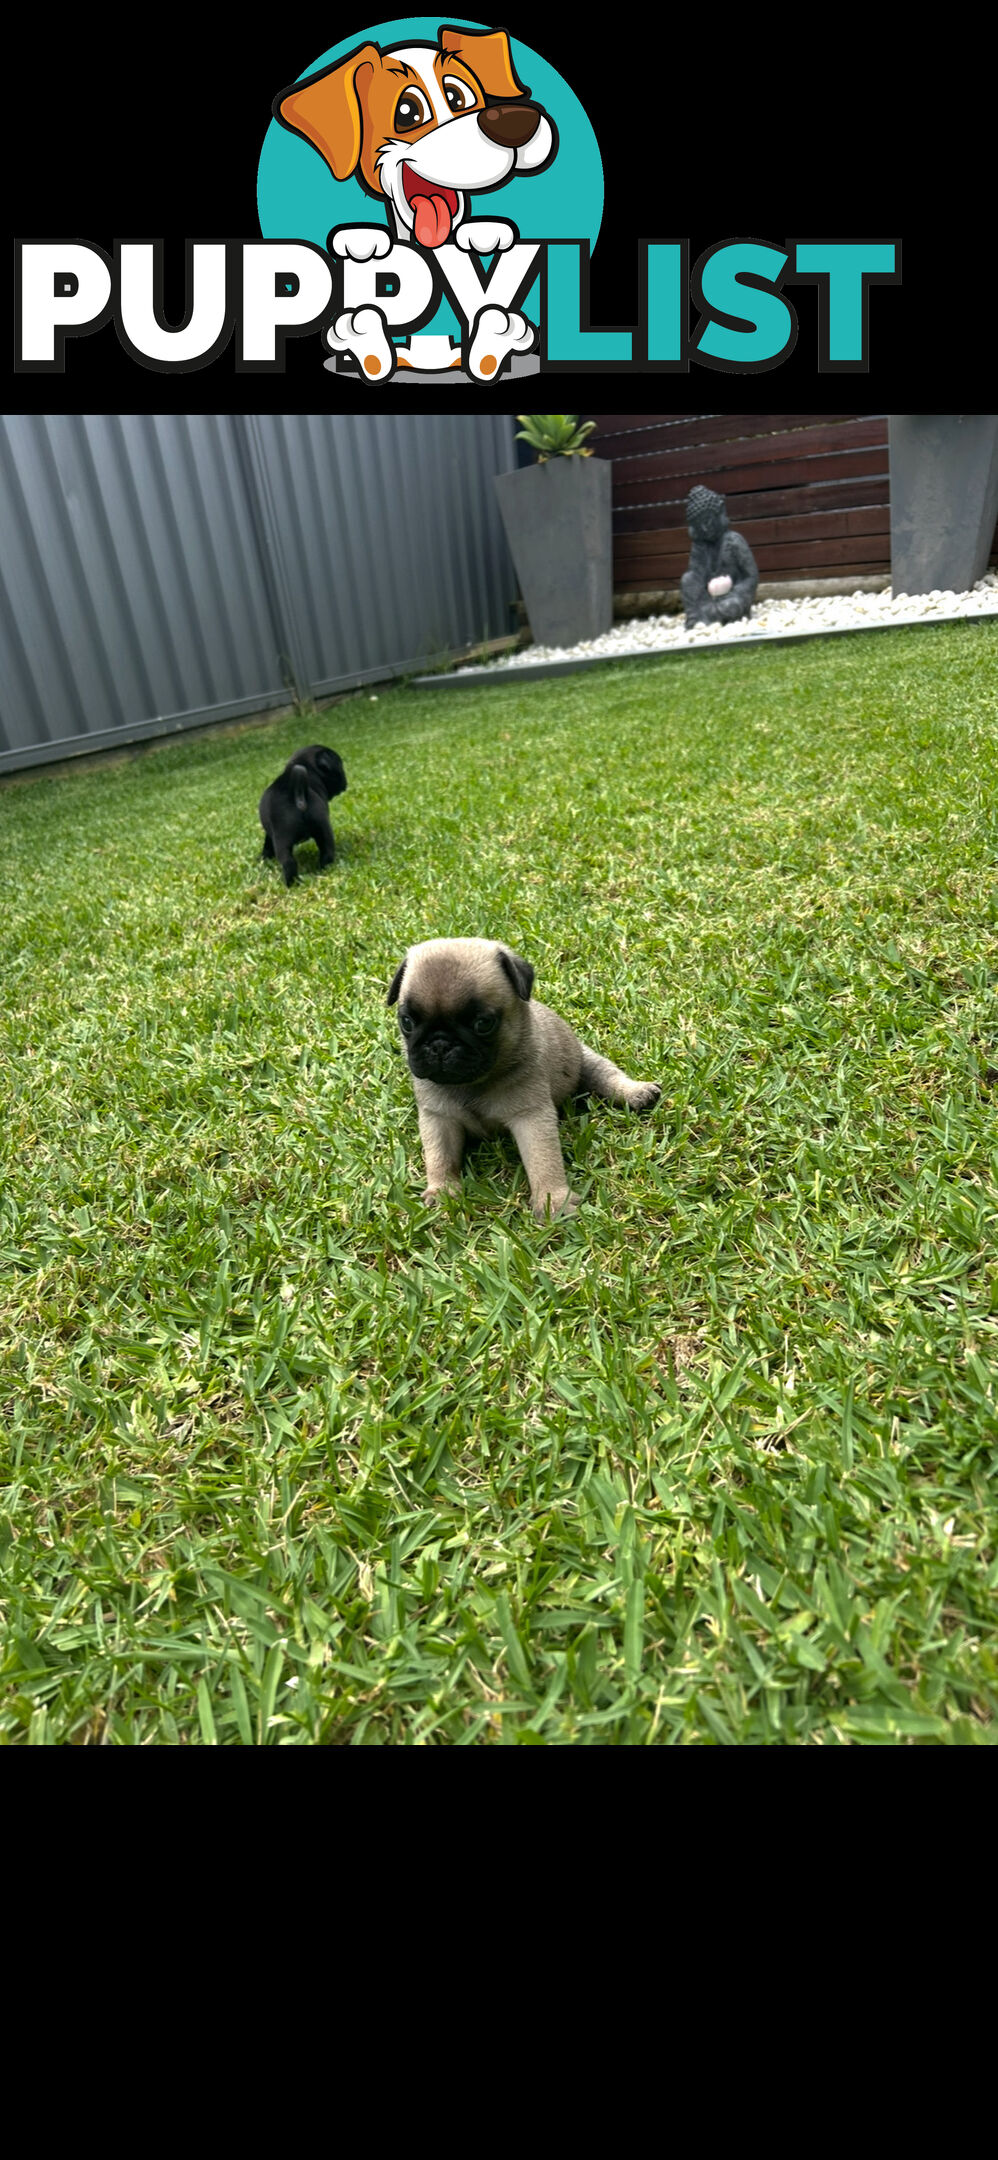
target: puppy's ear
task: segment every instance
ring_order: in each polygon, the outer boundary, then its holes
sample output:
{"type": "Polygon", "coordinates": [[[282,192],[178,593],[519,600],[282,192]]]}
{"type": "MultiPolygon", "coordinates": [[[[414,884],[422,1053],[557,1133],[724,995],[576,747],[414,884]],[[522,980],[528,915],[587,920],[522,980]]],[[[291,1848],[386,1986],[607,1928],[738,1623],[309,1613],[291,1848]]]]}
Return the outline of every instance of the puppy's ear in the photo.
{"type": "Polygon", "coordinates": [[[498,953],[500,964],[517,994],[523,1001],[529,1000],[534,979],[535,972],[531,964],[522,958],[514,954],[507,947],[499,946],[498,953]]]}
{"type": "Polygon", "coordinates": [[[388,990],[386,1002],[390,1007],[398,1001],[401,984],[407,965],[407,958],[399,967],[388,990]]]}
{"type": "Polygon", "coordinates": [[[274,116],[290,131],[301,135],[314,146],[338,181],[348,178],[355,170],[360,159],[367,95],[376,71],[383,67],[380,49],[370,41],[339,63],[280,92],[273,102],[274,116]]]}
{"type": "Polygon", "coordinates": [[[439,43],[442,52],[462,59],[480,83],[487,102],[529,96],[529,92],[516,75],[508,35],[504,30],[496,30],[483,34],[473,34],[451,26],[440,26],[439,43]]]}

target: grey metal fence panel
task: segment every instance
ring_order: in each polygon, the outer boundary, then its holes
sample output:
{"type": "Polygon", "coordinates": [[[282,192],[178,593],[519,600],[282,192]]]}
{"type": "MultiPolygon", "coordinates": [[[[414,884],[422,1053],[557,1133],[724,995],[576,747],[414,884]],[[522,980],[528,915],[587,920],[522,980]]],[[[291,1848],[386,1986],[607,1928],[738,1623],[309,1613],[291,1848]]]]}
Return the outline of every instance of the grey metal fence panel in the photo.
{"type": "Polygon", "coordinates": [[[507,631],[515,583],[491,480],[516,462],[509,415],[171,416],[11,416],[0,422],[0,772],[287,701],[292,691],[320,693],[405,670],[467,643],[507,631]]]}
{"type": "Polygon", "coordinates": [[[484,636],[500,635],[510,628],[509,605],[516,590],[492,485],[493,475],[514,465],[509,416],[263,416],[247,422],[262,503],[271,522],[270,543],[287,568],[300,666],[313,689],[330,690],[387,668],[401,670],[484,636]]]}
{"type": "Polygon", "coordinates": [[[281,691],[278,634],[256,539],[236,423],[230,416],[16,416],[5,421],[0,439],[0,765],[32,762],[26,751],[52,756],[247,705],[281,691]]]}

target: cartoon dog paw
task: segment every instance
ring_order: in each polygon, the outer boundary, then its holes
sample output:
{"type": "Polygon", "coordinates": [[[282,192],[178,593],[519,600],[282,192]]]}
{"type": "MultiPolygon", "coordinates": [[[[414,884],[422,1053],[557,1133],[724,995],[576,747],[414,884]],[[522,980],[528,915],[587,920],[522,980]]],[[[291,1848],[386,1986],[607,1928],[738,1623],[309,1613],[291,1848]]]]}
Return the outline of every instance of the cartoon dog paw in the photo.
{"type": "Polygon", "coordinates": [[[452,235],[456,245],[465,252],[475,252],[482,255],[488,255],[497,251],[502,252],[509,248],[517,238],[516,228],[507,222],[495,220],[473,220],[457,227],[452,235]]]}
{"type": "Polygon", "coordinates": [[[467,365],[472,376],[479,381],[492,381],[498,376],[507,357],[513,353],[526,353],[534,346],[536,330],[521,314],[486,304],[476,316],[469,348],[467,365]]]}
{"type": "Polygon", "coordinates": [[[391,236],[385,227],[370,226],[357,228],[342,227],[331,233],[329,243],[332,253],[343,259],[362,263],[389,254],[392,245],[391,236]]]}
{"type": "Polygon", "coordinates": [[[384,382],[394,374],[396,362],[395,349],[387,334],[385,318],[379,309],[372,305],[339,315],[324,335],[331,351],[351,354],[368,382],[384,382]]]}

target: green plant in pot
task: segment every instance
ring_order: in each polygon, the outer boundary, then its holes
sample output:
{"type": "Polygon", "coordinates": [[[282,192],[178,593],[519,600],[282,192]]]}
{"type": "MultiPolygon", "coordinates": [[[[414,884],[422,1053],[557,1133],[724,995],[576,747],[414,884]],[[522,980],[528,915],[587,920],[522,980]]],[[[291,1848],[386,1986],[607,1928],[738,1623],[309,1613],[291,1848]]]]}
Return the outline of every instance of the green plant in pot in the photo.
{"type": "Polygon", "coordinates": [[[535,452],[534,465],[496,476],[495,481],[503,523],[535,644],[569,647],[602,634],[613,625],[612,584],[611,464],[585,446],[597,423],[570,415],[521,415],[517,440],[525,440],[535,452]]]}
{"type": "Polygon", "coordinates": [[[535,451],[537,460],[542,463],[553,457],[570,456],[590,457],[593,452],[584,446],[585,437],[595,429],[596,423],[589,419],[580,425],[575,415],[517,415],[521,424],[515,439],[525,441],[535,451]]]}

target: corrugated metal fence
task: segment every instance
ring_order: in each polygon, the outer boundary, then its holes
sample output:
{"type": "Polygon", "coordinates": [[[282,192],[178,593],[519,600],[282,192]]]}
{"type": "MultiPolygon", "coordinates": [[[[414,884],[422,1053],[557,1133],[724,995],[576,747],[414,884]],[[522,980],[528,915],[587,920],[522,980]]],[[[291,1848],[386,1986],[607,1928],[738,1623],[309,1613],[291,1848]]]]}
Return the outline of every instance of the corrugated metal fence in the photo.
{"type": "Polygon", "coordinates": [[[492,476],[516,465],[510,416],[10,416],[0,423],[0,772],[286,703],[296,694],[320,695],[419,667],[467,643],[507,633],[516,583],[500,521],[492,476]]]}

